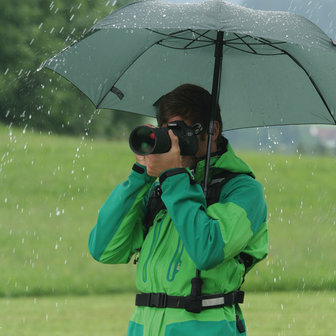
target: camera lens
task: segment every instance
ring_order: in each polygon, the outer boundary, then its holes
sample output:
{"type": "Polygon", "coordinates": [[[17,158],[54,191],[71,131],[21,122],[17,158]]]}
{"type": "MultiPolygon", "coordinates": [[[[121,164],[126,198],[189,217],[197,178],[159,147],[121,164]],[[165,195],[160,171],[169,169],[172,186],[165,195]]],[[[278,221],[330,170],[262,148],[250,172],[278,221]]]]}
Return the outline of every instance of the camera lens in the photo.
{"type": "Polygon", "coordinates": [[[146,155],[152,153],[153,150],[155,146],[155,135],[152,128],[145,126],[140,126],[133,130],[133,131],[130,136],[130,145],[132,150],[137,154],[142,155],[146,155]]]}

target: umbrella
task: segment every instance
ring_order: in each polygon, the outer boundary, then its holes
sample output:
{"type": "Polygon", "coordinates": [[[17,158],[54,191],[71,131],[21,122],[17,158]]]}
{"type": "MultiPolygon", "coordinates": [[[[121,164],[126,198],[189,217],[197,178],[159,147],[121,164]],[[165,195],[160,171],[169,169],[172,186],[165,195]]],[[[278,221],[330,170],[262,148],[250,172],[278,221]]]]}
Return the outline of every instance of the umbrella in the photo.
{"type": "MultiPolygon", "coordinates": [[[[305,18],[287,12],[269,12],[249,9],[218,0],[194,1],[190,2],[147,0],[130,4],[117,10],[92,27],[87,35],[44,63],[44,67],[53,70],[77,86],[92,102],[96,107],[131,112],[156,117],[156,103],[161,96],[183,83],[198,84],[213,93],[213,111],[218,99],[221,106],[224,130],[252,127],[294,124],[336,124],[336,44],[314,24],[305,18]]],[[[209,128],[209,144],[213,128],[212,121],[209,128]]],[[[207,167],[211,157],[208,149],[207,167]]]]}

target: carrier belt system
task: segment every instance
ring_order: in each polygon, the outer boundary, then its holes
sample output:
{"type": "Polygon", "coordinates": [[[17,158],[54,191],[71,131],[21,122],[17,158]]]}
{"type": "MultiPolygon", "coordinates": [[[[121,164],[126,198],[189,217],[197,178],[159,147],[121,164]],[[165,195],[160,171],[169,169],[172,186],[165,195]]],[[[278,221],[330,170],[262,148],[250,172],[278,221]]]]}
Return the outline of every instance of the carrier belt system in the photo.
{"type": "Polygon", "coordinates": [[[225,294],[203,295],[197,298],[189,296],[171,296],[164,293],[142,293],[136,295],[136,300],[135,304],[138,306],[144,306],[160,308],[177,308],[189,310],[190,305],[195,305],[195,298],[199,303],[202,310],[227,306],[231,306],[239,303],[243,303],[244,299],[244,292],[239,290],[228,293],[229,294],[225,294]]]}

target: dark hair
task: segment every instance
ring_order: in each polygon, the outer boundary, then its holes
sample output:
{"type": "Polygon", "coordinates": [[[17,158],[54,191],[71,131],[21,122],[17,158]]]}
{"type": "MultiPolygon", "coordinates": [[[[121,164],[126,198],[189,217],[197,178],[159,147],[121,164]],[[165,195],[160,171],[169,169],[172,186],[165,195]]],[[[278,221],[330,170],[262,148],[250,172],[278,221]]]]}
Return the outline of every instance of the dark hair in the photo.
{"type": "MultiPolygon", "coordinates": [[[[200,123],[203,129],[202,133],[204,137],[208,130],[210,118],[212,101],[210,93],[202,87],[191,84],[183,84],[162,97],[159,103],[159,110],[157,116],[158,126],[160,127],[164,124],[172,117],[179,116],[193,124],[200,123]]],[[[219,122],[219,127],[220,135],[222,132],[222,122],[219,105],[217,104],[215,120],[219,122]]]]}

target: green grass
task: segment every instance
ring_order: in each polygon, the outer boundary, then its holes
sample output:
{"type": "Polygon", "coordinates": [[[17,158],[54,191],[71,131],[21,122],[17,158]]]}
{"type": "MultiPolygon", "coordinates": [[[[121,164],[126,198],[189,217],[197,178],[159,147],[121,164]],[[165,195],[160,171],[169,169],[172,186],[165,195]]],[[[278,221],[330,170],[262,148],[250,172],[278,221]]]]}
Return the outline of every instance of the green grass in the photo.
{"type": "MultiPolygon", "coordinates": [[[[128,177],[133,161],[133,156],[127,145],[127,138],[114,142],[29,133],[0,126],[0,255],[1,261],[0,284],[0,297],[55,295],[84,295],[135,291],[135,268],[134,264],[113,266],[98,264],[89,256],[87,246],[88,233],[95,224],[98,210],[115,185],[128,177]]],[[[321,290],[336,289],[336,258],[333,252],[336,241],[336,157],[311,157],[285,156],[263,153],[239,153],[254,169],[258,178],[264,185],[269,212],[270,253],[268,259],[255,268],[247,277],[245,288],[250,291],[309,290],[321,290]]]]}
{"type": "MultiPolygon", "coordinates": [[[[61,335],[74,336],[92,336],[97,335],[102,336],[106,335],[113,336],[125,335],[129,318],[134,308],[134,295],[130,294],[114,294],[116,295],[76,297],[64,297],[20,298],[0,299],[0,335],[13,336],[57,336],[61,335]]],[[[335,327],[334,323],[336,307],[336,292],[290,292],[282,293],[275,292],[271,293],[252,293],[247,295],[245,302],[242,306],[246,320],[249,336],[295,336],[299,335],[312,336],[330,336],[335,335],[335,327]]]]}

